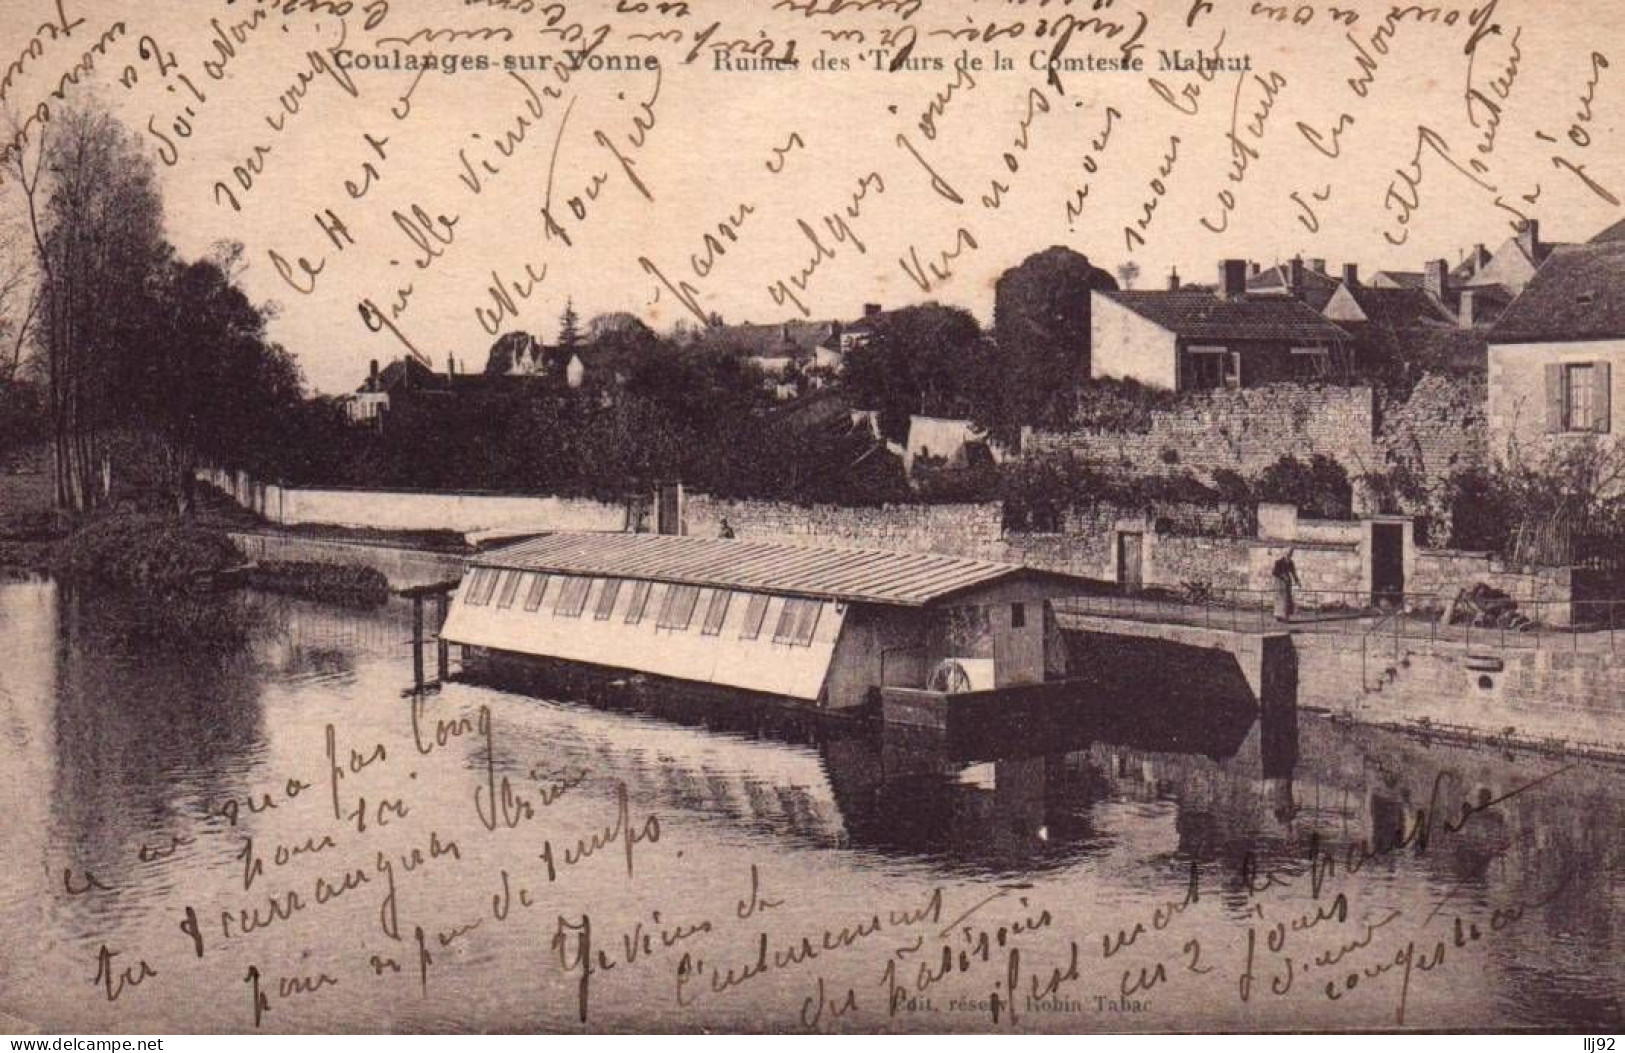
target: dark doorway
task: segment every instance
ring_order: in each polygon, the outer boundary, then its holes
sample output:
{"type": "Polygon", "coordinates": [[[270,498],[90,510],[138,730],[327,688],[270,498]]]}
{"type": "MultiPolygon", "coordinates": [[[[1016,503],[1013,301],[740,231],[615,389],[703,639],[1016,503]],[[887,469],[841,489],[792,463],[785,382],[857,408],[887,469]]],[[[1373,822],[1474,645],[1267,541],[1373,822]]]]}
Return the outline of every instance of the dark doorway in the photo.
{"type": "Polygon", "coordinates": [[[1402,524],[1388,523],[1372,523],[1371,528],[1371,599],[1374,604],[1385,607],[1398,607],[1403,601],[1405,588],[1404,565],[1404,530],[1402,524]]]}
{"type": "Polygon", "coordinates": [[[1118,581],[1123,591],[1127,593],[1139,592],[1143,585],[1143,534],[1136,532],[1123,532],[1118,535],[1117,555],[1118,559],[1118,581]]]}
{"type": "Polygon", "coordinates": [[[665,535],[682,534],[682,493],[681,484],[666,483],[656,487],[656,532],[665,535]]]}

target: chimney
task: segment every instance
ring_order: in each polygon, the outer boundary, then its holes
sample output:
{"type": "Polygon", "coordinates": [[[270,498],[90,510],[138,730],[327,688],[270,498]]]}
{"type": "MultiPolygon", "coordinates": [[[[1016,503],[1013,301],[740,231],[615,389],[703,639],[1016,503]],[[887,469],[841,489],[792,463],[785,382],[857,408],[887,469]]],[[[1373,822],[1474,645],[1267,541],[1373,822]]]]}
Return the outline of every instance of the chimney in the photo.
{"type": "Polygon", "coordinates": [[[1291,294],[1296,295],[1302,290],[1304,283],[1304,262],[1302,256],[1295,256],[1289,263],[1287,288],[1291,294]]]}
{"type": "Polygon", "coordinates": [[[866,318],[879,315],[882,311],[882,306],[877,303],[865,303],[863,309],[863,313],[866,318]]]}
{"type": "Polygon", "coordinates": [[[1524,221],[1523,228],[1518,235],[1520,243],[1533,260],[1538,251],[1540,244],[1538,219],[1529,218],[1524,221]]]}
{"type": "Polygon", "coordinates": [[[1311,270],[1318,274],[1326,274],[1327,262],[1325,258],[1314,258],[1309,260],[1309,265],[1311,270]]]}
{"type": "Polygon", "coordinates": [[[1431,295],[1443,303],[1446,289],[1449,265],[1445,259],[1435,259],[1427,262],[1424,267],[1424,289],[1431,295]]]}
{"type": "Polygon", "coordinates": [[[447,376],[454,376],[456,372],[454,357],[450,354],[448,354],[447,361],[447,376]]]}
{"type": "Polygon", "coordinates": [[[379,385],[379,364],[377,359],[372,359],[370,363],[369,378],[368,383],[370,391],[377,392],[379,385]]]}
{"type": "Polygon", "coordinates": [[[1475,245],[1474,253],[1473,270],[1475,275],[1481,271],[1488,256],[1484,243],[1479,243],[1475,245]]]}
{"type": "Polygon", "coordinates": [[[1219,290],[1224,299],[1240,299],[1246,292],[1246,261],[1239,259],[1225,259],[1220,262],[1219,271],[1219,290]]]}
{"type": "Polygon", "coordinates": [[[1181,287],[1181,280],[1176,268],[1170,271],[1167,287],[1169,291],[1178,291],[1181,287]]]}
{"type": "Polygon", "coordinates": [[[790,342],[790,328],[789,323],[781,323],[781,342],[786,344],[790,342]]]}
{"type": "Polygon", "coordinates": [[[1342,279],[1344,284],[1350,287],[1354,287],[1359,284],[1358,271],[1358,265],[1354,263],[1344,263],[1342,269],[1342,279]]]}
{"type": "Polygon", "coordinates": [[[1464,329],[1472,328],[1475,323],[1475,291],[1469,288],[1461,290],[1458,314],[1458,327],[1464,329]]]}
{"type": "Polygon", "coordinates": [[[1261,272],[1261,264],[1255,261],[1249,261],[1248,268],[1249,277],[1257,277],[1261,272]]]}

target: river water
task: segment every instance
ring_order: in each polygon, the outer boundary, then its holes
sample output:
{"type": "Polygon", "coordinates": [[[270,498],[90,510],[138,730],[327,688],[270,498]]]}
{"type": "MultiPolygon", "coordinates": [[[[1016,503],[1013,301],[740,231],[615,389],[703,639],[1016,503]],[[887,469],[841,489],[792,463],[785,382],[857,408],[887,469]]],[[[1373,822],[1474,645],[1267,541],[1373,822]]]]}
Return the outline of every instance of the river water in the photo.
{"type": "Polygon", "coordinates": [[[0,1029],[85,1031],[1008,1030],[1077,1031],[1322,1028],[1621,1028],[1625,1008],[1625,779],[1605,763],[1437,744],[1306,716],[1266,736],[1249,713],[1212,713],[1195,684],[1171,696],[1122,698],[1075,736],[981,747],[872,728],[822,728],[746,706],[721,712],[661,703],[659,713],[618,711],[455,682],[422,697],[411,694],[410,608],[356,611],[254,594],[155,608],[37,580],[0,583],[0,1029]]]}

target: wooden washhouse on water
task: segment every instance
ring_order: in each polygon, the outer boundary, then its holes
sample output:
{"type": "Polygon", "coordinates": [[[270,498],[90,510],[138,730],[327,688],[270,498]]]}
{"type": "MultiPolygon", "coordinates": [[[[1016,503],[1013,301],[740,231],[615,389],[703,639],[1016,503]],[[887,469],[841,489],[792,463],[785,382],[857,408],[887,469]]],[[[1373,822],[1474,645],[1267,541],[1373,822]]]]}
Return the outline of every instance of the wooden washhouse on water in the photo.
{"type": "Polygon", "coordinates": [[[1066,650],[1049,601],[1100,589],[1090,580],[1007,563],[925,553],[806,547],[741,540],[630,533],[555,533],[472,556],[441,633],[444,639],[464,647],[465,661],[531,659],[593,668],[623,678],[627,672],[780,697],[840,711],[882,698],[909,723],[935,724],[932,714],[906,719],[909,708],[946,695],[995,696],[1064,680],[1066,650]]]}

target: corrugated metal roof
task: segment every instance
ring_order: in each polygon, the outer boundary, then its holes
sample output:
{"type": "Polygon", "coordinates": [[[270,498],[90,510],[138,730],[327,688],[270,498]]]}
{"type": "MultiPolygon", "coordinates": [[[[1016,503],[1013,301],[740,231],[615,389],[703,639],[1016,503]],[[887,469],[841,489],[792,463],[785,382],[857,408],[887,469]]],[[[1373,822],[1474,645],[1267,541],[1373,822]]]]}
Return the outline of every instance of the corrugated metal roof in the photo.
{"type": "Polygon", "coordinates": [[[1087,579],[1007,563],[925,553],[798,546],[741,540],[626,533],[556,533],[470,557],[471,564],[579,575],[642,579],[849,601],[922,607],[970,589],[1011,578],[1042,579],[1069,586],[1082,594],[1099,586],[1087,579]]]}

